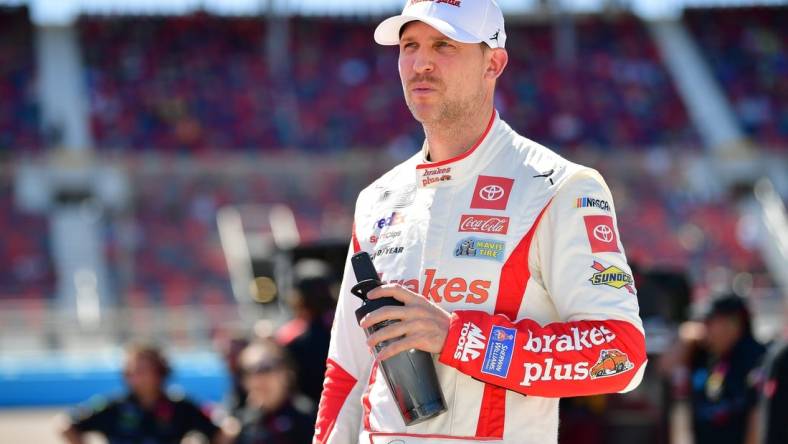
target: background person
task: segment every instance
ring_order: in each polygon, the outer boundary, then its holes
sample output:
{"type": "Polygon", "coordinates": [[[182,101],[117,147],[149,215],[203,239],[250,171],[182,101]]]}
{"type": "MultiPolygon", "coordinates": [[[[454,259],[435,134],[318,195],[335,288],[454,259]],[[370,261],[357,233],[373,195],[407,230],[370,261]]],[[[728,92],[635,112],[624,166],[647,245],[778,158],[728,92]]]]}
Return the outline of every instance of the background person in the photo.
{"type": "Polygon", "coordinates": [[[332,281],[329,276],[327,265],[319,261],[300,261],[295,267],[296,277],[293,290],[288,300],[294,317],[277,331],[276,338],[278,342],[286,347],[295,364],[297,389],[317,405],[322,389],[330,340],[330,332],[336,300],[332,291],[332,281]]]}
{"type": "Polygon", "coordinates": [[[286,350],[271,339],[260,339],[253,342],[241,353],[239,362],[243,373],[243,382],[248,394],[246,406],[239,418],[241,425],[240,431],[234,442],[238,444],[310,444],[315,417],[313,413],[306,408],[296,399],[295,388],[296,377],[292,362],[288,356],[286,350]]]}
{"type": "Polygon", "coordinates": [[[109,444],[178,444],[189,432],[199,432],[214,443],[226,443],[229,439],[191,400],[167,394],[164,389],[165,382],[171,371],[169,364],[159,348],[144,344],[135,344],[127,347],[123,375],[128,388],[128,393],[118,398],[109,400],[101,399],[89,402],[77,409],[69,419],[63,421],[62,435],[66,442],[73,444],[83,444],[83,435],[87,432],[97,432],[105,436],[109,444]]]}

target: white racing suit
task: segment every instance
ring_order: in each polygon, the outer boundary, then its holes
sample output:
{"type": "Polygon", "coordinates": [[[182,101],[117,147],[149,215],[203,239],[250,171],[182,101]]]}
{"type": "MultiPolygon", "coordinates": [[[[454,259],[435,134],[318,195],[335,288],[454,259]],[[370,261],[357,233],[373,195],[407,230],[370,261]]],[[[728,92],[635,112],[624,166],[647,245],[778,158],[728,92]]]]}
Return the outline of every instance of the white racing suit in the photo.
{"type": "Polygon", "coordinates": [[[383,281],[399,283],[452,313],[452,321],[442,353],[433,356],[448,411],[422,423],[406,427],[354,315],[361,301],[349,291],[356,281],[348,260],[338,302],[314,443],[346,444],[411,443],[557,443],[559,397],[630,391],[639,384],[646,364],[645,341],[633,280],[619,239],[614,207],[609,189],[597,171],[569,162],[548,149],[518,135],[494,113],[483,136],[469,152],[443,162],[425,163],[426,149],[388,172],[360,193],[355,212],[352,252],[369,251],[383,281]]]}

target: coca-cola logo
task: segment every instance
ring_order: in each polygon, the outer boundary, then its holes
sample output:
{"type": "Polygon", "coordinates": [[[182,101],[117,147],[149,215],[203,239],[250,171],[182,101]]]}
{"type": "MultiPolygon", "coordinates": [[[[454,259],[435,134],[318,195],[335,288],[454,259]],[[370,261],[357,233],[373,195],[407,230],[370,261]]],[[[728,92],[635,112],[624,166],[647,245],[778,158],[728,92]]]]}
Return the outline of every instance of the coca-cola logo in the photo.
{"type": "Polygon", "coordinates": [[[493,234],[506,234],[508,231],[509,221],[509,217],[478,215],[462,215],[459,226],[459,232],[475,232],[493,234]]]}

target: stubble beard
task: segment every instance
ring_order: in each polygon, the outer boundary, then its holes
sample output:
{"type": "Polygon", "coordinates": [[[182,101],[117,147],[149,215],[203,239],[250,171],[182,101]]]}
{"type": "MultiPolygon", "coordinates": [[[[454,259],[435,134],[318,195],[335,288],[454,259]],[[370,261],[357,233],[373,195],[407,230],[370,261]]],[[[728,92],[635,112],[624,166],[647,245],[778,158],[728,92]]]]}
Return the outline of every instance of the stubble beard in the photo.
{"type": "Polygon", "coordinates": [[[474,115],[482,105],[484,101],[484,92],[481,84],[472,95],[466,98],[456,99],[445,97],[439,102],[432,105],[429,110],[421,110],[419,106],[411,100],[410,96],[406,94],[406,103],[414,118],[424,126],[425,130],[432,129],[440,129],[441,132],[462,132],[466,126],[466,122],[470,121],[474,115]]]}

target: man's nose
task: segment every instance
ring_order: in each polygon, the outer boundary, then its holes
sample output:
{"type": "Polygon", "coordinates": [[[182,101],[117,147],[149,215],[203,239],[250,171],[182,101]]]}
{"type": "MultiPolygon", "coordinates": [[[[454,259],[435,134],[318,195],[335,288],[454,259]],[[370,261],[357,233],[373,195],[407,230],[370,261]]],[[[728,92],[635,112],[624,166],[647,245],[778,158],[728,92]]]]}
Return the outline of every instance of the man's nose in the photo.
{"type": "Polygon", "coordinates": [[[434,71],[434,66],[433,61],[429,54],[425,50],[421,49],[415,54],[413,64],[413,68],[416,73],[425,73],[434,71]]]}

